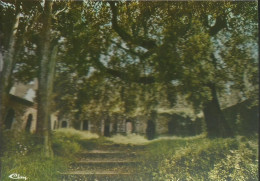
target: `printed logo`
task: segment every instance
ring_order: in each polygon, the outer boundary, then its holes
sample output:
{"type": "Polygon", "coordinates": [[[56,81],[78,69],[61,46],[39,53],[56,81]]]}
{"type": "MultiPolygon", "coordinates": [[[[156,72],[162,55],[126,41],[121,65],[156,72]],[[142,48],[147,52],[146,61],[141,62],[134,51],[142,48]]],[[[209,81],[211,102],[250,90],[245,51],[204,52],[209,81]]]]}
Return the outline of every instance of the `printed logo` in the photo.
{"type": "Polygon", "coordinates": [[[19,175],[21,174],[14,173],[10,175],[9,174],[9,178],[14,179],[22,179],[27,180],[27,177],[23,176],[19,175]]]}

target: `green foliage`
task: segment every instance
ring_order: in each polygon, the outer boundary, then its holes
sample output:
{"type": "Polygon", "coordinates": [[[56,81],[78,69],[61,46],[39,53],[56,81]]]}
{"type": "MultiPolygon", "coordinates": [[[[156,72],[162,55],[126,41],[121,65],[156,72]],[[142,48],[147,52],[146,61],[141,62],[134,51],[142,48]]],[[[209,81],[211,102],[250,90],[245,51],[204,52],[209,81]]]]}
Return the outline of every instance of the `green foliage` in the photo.
{"type": "Polygon", "coordinates": [[[46,158],[43,153],[42,155],[36,152],[36,153],[29,154],[24,156],[14,155],[10,156],[6,155],[7,156],[2,157],[2,174],[3,174],[1,179],[4,181],[7,181],[11,179],[8,176],[15,173],[19,174],[28,178],[28,180],[35,181],[53,181],[58,180],[59,175],[59,171],[62,171],[66,169],[67,161],[62,158],[57,157],[53,158],[46,158]]]}
{"type": "Polygon", "coordinates": [[[144,136],[133,134],[129,134],[125,136],[118,134],[116,135],[114,135],[111,137],[106,138],[106,140],[108,140],[112,142],[117,144],[130,145],[143,145],[149,143],[149,142],[144,136]]]}
{"type": "Polygon", "coordinates": [[[55,131],[53,134],[53,140],[52,138],[53,145],[53,149],[54,153],[60,156],[62,156],[66,157],[72,155],[75,153],[79,152],[81,148],[80,144],[77,142],[80,140],[80,136],[81,135],[70,132],[55,131]]]}
{"type": "Polygon", "coordinates": [[[227,180],[246,181],[250,180],[251,181],[257,181],[258,179],[258,160],[256,160],[256,155],[252,149],[244,144],[242,144],[238,150],[230,150],[230,153],[223,159],[216,164],[214,165],[214,169],[213,169],[209,172],[209,176],[210,180],[226,181],[227,180]]]}
{"type": "MultiPolygon", "coordinates": [[[[142,172],[144,175],[144,177],[148,177],[152,180],[154,174],[159,172],[158,168],[160,168],[160,162],[166,158],[167,158],[175,154],[176,150],[181,149],[179,148],[185,147],[189,144],[197,141],[192,138],[187,139],[179,138],[180,139],[168,140],[163,140],[155,141],[147,145],[147,150],[149,150],[150,151],[143,155],[143,164],[141,167],[142,172]]],[[[200,140],[199,138],[198,141],[200,140]]]]}
{"type": "Polygon", "coordinates": [[[32,136],[31,134],[18,132],[7,130],[3,133],[3,138],[9,138],[7,139],[3,139],[3,148],[6,152],[4,153],[10,155],[24,156],[33,152],[41,150],[39,145],[37,145],[37,137],[32,136]]]}
{"type": "Polygon", "coordinates": [[[54,158],[46,158],[44,153],[42,151],[44,146],[37,143],[38,137],[35,135],[23,132],[11,131],[5,131],[2,136],[9,139],[4,139],[3,148],[4,154],[1,158],[2,166],[1,170],[2,174],[1,180],[5,181],[9,180],[9,175],[16,173],[27,178],[32,181],[56,181],[60,180],[60,173],[65,172],[69,163],[74,157],[75,153],[80,151],[82,146],[90,146],[87,144],[92,142],[99,145],[105,142],[101,139],[95,139],[99,137],[95,134],[87,132],[82,132],[72,129],[60,129],[52,132],[52,143],[54,154],[54,158]]]}
{"type": "MultiPolygon", "coordinates": [[[[54,181],[59,180],[59,173],[65,170],[69,160],[68,156],[63,158],[55,156],[54,158],[46,158],[44,153],[42,152],[43,146],[37,144],[37,136],[26,133],[24,133],[9,131],[3,133],[5,139],[3,150],[5,152],[1,158],[1,171],[2,175],[1,180],[6,181],[10,180],[9,175],[17,173],[21,176],[27,177],[28,180],[35,181],[54,181]]],[[[58,150],[61,152],[64,150],[58,150]]]]}
{"type": "Polygon", "coordinates": [[[245,139],[243,142],[238,139],[207,139],[203,138],[199,139],[163,141],[156,142],[150,145],[149,150],[150,150],[146,158],[144,165],[145,174],[150,176],[151,180],[159,180],[163,181],[167,180],[171,181],[184,180],[190,181],[195,180],[242,180],[257,180],[258,161],[257,158],[257,150],[253,143],[257,143],[256,140],[252,140],[245,139]]]}
{"type": "MultiPolygon", "coordinates": [[[[52,110],[59,110],[60,116],[69,113],[79,121],[82,115],[98,114],[100,118],[104,112],[122,114],[126,117],[149,114],[153,110],[163,107],[171,108],[176,102],[176,95],[182,94],[192,103],[197,111],[201,111],[207,102],[213,97],[209,85],[214,85],[219,96],[228,88],[239,91],[243,98],[251,98],[255,99],[258,95],[257,42],[257,2],[251,2],[126,2],[96,2],[86,1],[58,2],[54,1],[52,19],[50,28],[52,44],[58,46],[56,65],[56,76],[54,92],[52,110]]],[[[15,22],[15,13],[21,14],[17,34],[14,38],[16,47],[14,51],[16,62],[13,66],[15,79],[19,81],[29,81],[39,73],[39,57],[42,45],[47,39],[41,43],[41,32],[43,27],[43,9],[39,1],[25,2],[18,1],[5,3],[1,1],[0,7],[1,17],[1,42],[3,42],[3,54],[8,51],[13,31],[12,26],[15,22]]]]}

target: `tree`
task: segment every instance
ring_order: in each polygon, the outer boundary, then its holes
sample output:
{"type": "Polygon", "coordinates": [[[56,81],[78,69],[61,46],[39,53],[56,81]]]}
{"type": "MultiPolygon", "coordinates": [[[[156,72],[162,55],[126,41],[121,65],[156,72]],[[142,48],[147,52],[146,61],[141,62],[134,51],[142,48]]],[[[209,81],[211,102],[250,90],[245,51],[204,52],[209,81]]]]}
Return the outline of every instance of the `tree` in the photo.
{"type": "MultiPolygon", "coordinates": [[[[51,21],[53,17],[52,10],[52,6],[53,2],[46,2],[44,9],[44,16],[41,12],[41,6],[40,2],[29,2],[15,1],[15,7],[10,4],[5,5],[3,13],[7,14],[14,15],[13,25],[10,27],[12,31],[8,34],[8,26],[3,28],[4,32],[3,33],[11,36],[6,36],[4,40],[5,43],[3,47],[5,50],[3,70],[1,73],[1,82],[4,84],[1,87],[1,119],[4,115],[6,103],[10,89],[15,78],[19,81],[28,81],[36,77],[36,72],[39,74],[38,117],[37,132],[43,140],[46,156],[51,156],[51,147],[49,141],[50,140],[49,135],[50,124],[49,119],[51,108],[51,97],[55,66],[56,57],[58,49],[57,43],[58,39],[53,38],[53,30],[51,26],[52,22],[51,21]],[[32,74],[30,69],[35,70],[34,74],[32,74]],[[32,64],[31,64],[32,60],[40,60],[36,61],[32,64]],[[42,31],[40,31],[40,27],[42,27],[42,31]]],[[[2,23],[6,23],[9,20],[5,19],[2,23]]]]}
{"type": "MultiPolygon", "coordinates": [[[[232,136],[233,134],[223,115],[219,104],[218,95],[224,88],[227,84],[227,80],[235,77],[232,71],[227,73],[226,65],[228,60],[218,55],[219,49],[216,47],[219,40],[231,35],[235,35],[233,38],[239,38],[234,34],[231,33],[240,29],[246,37],[247,35],[241,25],[242,18],[251,16],[249,25],[246,26],[250,33],[256,35],[252,33],[255,22],[256,10],[254,3],[254,8],[250,7],[251,3],[242,3],[220,2],[216,3],[208,2],[197,3],[193,2],[156,2],[148,4],[144,2],[134,3],[121,3],[109,2],[112,14],[112,28],[120,39],[116,39],[116,43],[120,45],[124,44],[121,50],[128,52],[138,64],[145,64],[149,72],[144,72],[138,71],[138,67],[134,67],[134,71],[128,71],[125,65],[115,69],[98,65],[104,70],[113,75],[129,81],[141,82],[141,80],[148,80],[141,83],[153,83],[156,81],[163,81],[174,84],[187,95],[187,99],[191,101],[197,109],[202,109],[207,126],[208,136],[212,137],[227,136],[232,136]],[[247,13],[239,12],[242,5],[247,13]],[[193,16],[190,12],[195,12],[193,16]],[[220,5],[217,9],[216,4],[220,5]]],[[[242,62],[238,62],[238,67],[235,63],[231,63],[234,67],[232,70],[236,71],[242,62]]],[[[244,43],[243,39],[240,39],[240,46],[244,43]]],[[[123,60],[117,57],[118,62],[123,60]]],[[[252,52],[246,55],[252,56],[252,52]]],[[[119,54],[119,57],[123,58],[123,56],[119,54]]]]}
{"type": "MultiPolygon", "coordinates": [[[[15,1],[0,2],[0,10],[1,14],[0,16],[1,20],[0,29],[0,80],[0,137],[0,158],[3,152],[4,146],[3,141],[4,137],[3,132],[4,127],[3,123],[6,115],[7,109],[8,104],[9,92],[14,82],[14,71],[17,67],[18,57],[19,59],[19,53],[23,51],[25,40],[26,39],[25,35],[30,24],[30,15],[33,11],[29,13],[27,7],[28,3],[17,0],[15,1]]],[[[35,7],[36,3],[32,3],[31,6],[35,7]]],[[[1,171],[1,160],[0,162],[0,173],[1,171]]],[[[0,175],[1,178],[1,172],[0,175]]]]}
{"type": "MultiPolygon", "coordinates": [[[[5,114],[6,110],[6,103],[8,98],[8,94],[10,90],[12,84],[11,83],[11,78],[12,72],[15,66],[15,52],[17,40],[17,36],[18,28],[20,21],[21,14],[20,13],[20,2],[16,1],[15,5],[14,10],[12,8],[8,8],[5,12],[3,8],[3,12],[7,14],[14,11],[14,16],[12,19],[12,24],[10,29],[8,30],[12,33],[9,34],[9,39],[4,41],[5,43],[6,41],[4,48],[2,44],[1,46],[1,55],[2,59],[0,61],[1,61],[0,80],[1,85],[0,90],[0,97],[1,95],[0,104],[0,110],[1,114],[0,119],[1,129],[2,127],[3,121],[5,114]],[[5,53],[2,53],[3,50],[6,50],[5,53]]],[[[3,31],[5,30],[1,29],[1,33],[2,34],[8,32],[2,32],[3,31]]],[[[12,6],[10,3],[9,5],[5,5],[8,6],[12,6]]],[[[1,42],[3,41],[2,36],[1,38],[1,42]]]]}
{"type": "MultiPolygon", "coordinates": [[[[191,63],[183,66],[183,73],[186,73],[182,82],[186,82],[183,90],[187,93],[191,90],[195,90],[189,93],[189,98],[198,107],[203,100],[202,108],[203,110],[209,136],[231,136],[233,135],[231,127],[225,119],[220,107],[219,98],[218,98],[221,94],[225,94],[226,86],[232,82],[237,85],[244,85],[242,75],[254,66],[256,59],[254,54],[247,46],[254,46],[255,33],[256,27],[256,6],[250,3],[242,3],[233,3],[221,4],[220,9],[211,12],[210,16],[206,17],[201,14],[201,23],[205,28],[204,35],[194,36],[183,43],[184,51],[182,52],[183,58],[183,62],[187,61],[191,63]],[[228,41],[235,41],[234,47],[226,44],[228,41]],[[248,22],[244,24],[243,18],[247,17],[248,22]],[[228,54],[232,56],[228,58],[222,56],[228,54]],[[243,11],[239,10],[243,5],[243,11]],[[232,48],[232,52],[228,50],[232,48]],[[206,47],[200,47],[204,45],[206,47]],[[192,70],[190,72],[186,70],[192,70]],[[205,39],[208,35],[209,37],[205,39]]],[[[242,91],[243,86],[237,89],[242,91]]],[[[255,74],[253,70],[251,75],[255,74]]]]}
{"type": "MultiPolygon", "coordinates": [[[[14,72],[18,72],[16,71],[19,70],[20,64],[25,64],[25,62],[21,62],[20,57],[28,57],[29,52],[25,49],[29,47],[24,43],[28,40],[28,33],[33,25],[36,15],[38,8],[40,4],[36,2],[29,3],[16,0],[18,1],[1,2],[1,46],[1,80],[0,78],[1,84],[1,88],[0,86],[1,94],[0,109],[2,113],[0,117],[2,123],[4,115],[8,94],[16,78],[17,78],[14,72]]],[[[20,77],[19,78],[20,82],[25,80],[20,77]]]]}
{"type": "MultiPolygon", "coordinates": [[[[167,89],[169,101],[174,103],[175,95],[182,94],[193,104],[196,110],[203,111],[207,126],[208,136],[233,136],[232,132],[222,113],[218,97],[226,92],[229,84],[244,85],[245,77],[255,86],[256,78],[249,73],[254,66],[254,55],[248,50],[257,34],[253,32],[255,27],[256,7],[252,2],[157,2],[105,2],[93,2],[81,7],[76,6],[77,11],[70,16],[77,23],[73,25],[72,21],[67,21],[61,31],[67,42],[66,50],[64,54],[67,58],[66,66],[70,67],[69,72],[74,71],[81,80],[92,70],[93,75],[105,78],[97,78],[100,97],[107,95],[105,82],[118,84],[121,91],[125,90],[127,85],[137,85],[141,88],[147,87],[147,90],[156,90],[161,86],[167,89]],[[248,63],[246,76],[241,77],[241,73],[245,70],[242,65],[242,60],[248,63]],[[112,81],[112,77],[117,77],[122,81],[112,81]],[[241,21],[248,16],[249,21],[241,21]],[[250,37],[250,41],[245,41],[246,37],[250,37]],[[97,36],[93,35],[98,32],[97,36]]],[[[93,94],[88,94],[89,89],[80,89],[79,91],[89,97],[85,104],[90,106],[93,94]]],[[[126,98],[127,106],[136,104],[136,102],[129,103],[130,98],[126,98]]],[[[125,91],[124,96],[131,92],[125,91]]],[[[85,80],[92,80],[88,76],[85,80]]],[[[241,87],[236,87],[243,92],[241,87]]],[[[154,98],[154,102],[159,100],[154,98]]]]}
{"type": "MultiPolygon", "coordinates": [[[[0,86],[0,136],[0,157],[1,159],[3,149],[3,136],[2,132],[4,128],[3,123],[6,110],[6,104],[9,91],[11,74],[14,67],[14,57],[13,59],[15,48],[17,30],[19,23],[20,14],[19,13],[19,4],[17,3],[15,14],[15,16],[11,30],[11,33],[7,48],[6,46],[7,51],[3,56],[3,45],[0,45],[0,86]]],[[[1,24],[0,34],[1,38],[1,43],[3,39],[3,25],[1,24]]],[[[1,160],[0,161],[0,178],[1,176],[1,160]]],[[[4,13],[3,8],[1,3],[1,11],[4,13]]]]}

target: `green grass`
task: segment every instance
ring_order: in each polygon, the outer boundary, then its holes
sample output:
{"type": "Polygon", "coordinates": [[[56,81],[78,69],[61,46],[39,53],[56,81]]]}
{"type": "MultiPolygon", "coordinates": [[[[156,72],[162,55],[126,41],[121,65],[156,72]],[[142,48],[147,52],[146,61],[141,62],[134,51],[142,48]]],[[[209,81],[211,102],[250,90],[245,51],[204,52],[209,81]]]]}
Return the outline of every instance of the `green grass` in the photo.
{"type": "Polygon", "coordinates": [[[105,138],[106,140],[114,143],[128,145],[126,144],[135,145],[151,145],[154,143],[166,140],[166,141],[173,140],[177,141],[178,140],[183,140],[181,141],[188,140],[194,140],[198,139],[203,138],[207,135],[205,134],[201,134],[201,135],[185,137],[173,136],[161,136],[157,138],[152,140],[148,140],[145,136],[135,134],[131,134],[124,136],[125,135],[116,134],[118,135],[114,135],[111,137],[105,138]]]}
{"type": "Polygon", "coordinates": [[[147,140],[144,136],[134,134],[130,134],[125,136],[118,134],[119,135],[115,135],[109,138],[106,138],[107,140],[117,144],[121,144],[125,145],[129,144],[134,145],[144,145],[149,143],[151,141],[147,140]]]}
{"type": "Polygon", "coordinates": [[[65,172],[70,162],[74,160],[74,155],[84,149],[96,149],[103,146],[116,145],[119,150],[120,146],[130,145],[132,150],[141,151],[137,149],[140,145],[146,150],[140,152],[140,159],[141,163],[139,168],[140,174],[138,177],[141,180],[149,181],[153,180],[158,181],[174,181],[181,180],[188,181],[207,180],[211,181],[215,180],[250,181],[258,180],[258,136],[253,136],[249,137],[239,136],[235,138],[226,138],[210,139],[205,137],[205,135],[201,135],[190,137],[177,137],[173,136],[169,137],[160,137],[154,140],[148,140],[143,136],[132,134],[126,136],[116,135],[109,138],[101,137],[91,133],[79,131],[72,129],[61,129],[53,132],[52,136],[53,148],[55,154],[54,158],[46,158],[42,153],[42,146],[37,145],[37,139],[34,135],[22,133],[7,132],[3,134],[7,138],[5,144],[5,153],[1,159],[2,163],[2,176],[1,181],[9,181],[8,176],[13,173],[17,173],[28,178],[28,180],[37,181],[55,181],[61,180],[59,173],[65,172]]]}
{"type": "Polygon", "coordinates": [[[36,152],[36,153],[24,155],[7,155],[2,158],[2,176],[1,180],[3,181],[7,181],[11,180],[9,177],[9,175],[16,173],[20,175],[21,176],[27,177],[27,180],[36,181],[54,181],[59,180],[59,172],[66,170],[66,165],[68,164],[68,160],[63,159],[65,158],[57,157],[51,158],[47,158],[40,154],[36,152]]]}
{"type": "Polygon", "coordinates": [[[258,159],[257,155],[258,151],[256,146],[257,142],[257,138],[248,138],[242,137],[223,139],[222,138],[214,139],[202,138],[177,139],[165,140],[159,140],[152,143],[147,146],[148,152],[142,157],[144,158],[143,163],[140,169],[143,179],[149,178],[149,180],[163,181],[167,180],[171,181],[184,180],[190,181],[205,180],[224,180],[251,181],[258,180],[258,159]]]}
{"type": "Polygon", "coordinates": [[[172,181],[182,180],[193,181],[201,180],[210,181],[221,180],[250,181],[258,180],[258,159],[257,155],[258,151],[258,140],[257,136],[248,137],[238,136],[235,138],[220,138],[212,139],[206,138],[205,134],[189,137],[164,136],[153,140],[148,140],[144,137],[139,135],[132,134],[125,136],[119,135],[115,135],[109,138],[101,137],[97,139],[88,140],[84,142],[88,147],[108,144],[130,145],[134,148],[136,146],[141,145],[145,146],[145,152],[141,152],[140,160],[142,163],[139,168],[140,174],[139,180],[172,181]]]}
{"type": "Polygon", "coordinates": [[[70,138],[73,137],[77,137],[79,139],[86,140],[91,139],[95,139],[99,138],[99,135],[94,133],[92,133],[88,131],[81,131],[71,128],[60,128],[62,129],[58,129],[54,131],[54,135],[62,134],[62,135],[70,138]]]}
{"type": "Polygon", "coordinates": [[[66,171],[68,165],[70,161],[74,160],[74,154],[81,150],[81,145],[77,142],[78,138],[76,135],[70,134],[61,131],[57,132],[52,135],[53,146],[53,150],[55,154],[53,158],[46,158],[42,152],[43,148],[42,145],[37,144],[37,139],[36,135],[21,132],[7,131],[3,134],[6,139],[4,145],[4,154],[1,158],[2,165],[1,170],[2,175],[1,177],[1,181],[8,181],[12,180],[8,177],[12,174],[19,174],[19,175],[27,178],[27,180],[36,181],[60,181],[60,173],[66,171]]]}

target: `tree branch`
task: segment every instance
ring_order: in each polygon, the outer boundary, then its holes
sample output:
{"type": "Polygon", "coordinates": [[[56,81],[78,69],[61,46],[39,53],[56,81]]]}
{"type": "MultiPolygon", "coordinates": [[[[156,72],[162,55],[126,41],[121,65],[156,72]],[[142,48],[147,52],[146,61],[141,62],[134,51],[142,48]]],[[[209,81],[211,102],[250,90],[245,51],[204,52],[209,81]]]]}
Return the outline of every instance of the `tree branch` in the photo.
{"type": "Polygon", "coordinates": [[[153,50],[148,50],[147,52],[143,53],[139,53],[131,49],[124,48],[121,44],[113,40],[109,40],[116,45],[116,46],[120,48],[126,52],[130,52],[129,53],[134,55],[140,57],[140,59],[145,59],[152,55],[154,52],[153,50]]]}
{"type": "Polygon", "coordinates": [[[112,14],[112,27],[121,38],[125,41],[129,43],[135,44],[136,45],[141,46],[149,50],[152,49],[157,48],[156,41],[154,39],[150,39],[138,36],[134,37],[132,36],[121,28],[118,24],[117,19],[118,14],[118,10],[116,6],[115,7],[115,2],[109,2],[111,8],[112,14]]]}
{"type": "Polygon", "coordinates": [[[109,68],[105,66],[98,60],[96,60],[95,62],[94,60],[95,67],[99,69],[99,70],[104,72],[115,77],[117,77],[124,81],[128,82],[132,82],[144,84],[150,84],[155,83],[155,78],[152,76],[140,76],[132,75],[123,71],[121,71],[109,68]]]}
{"type": "Polygon", "coordinates": [[[221,16],[219,16],[216,18],[216,22],[214,26],[210,27],[209,32],[210,36],[214,36],[220,31],[225,28],[227,28],[227,22],[225,18],[226,17],[221,16]]]}

